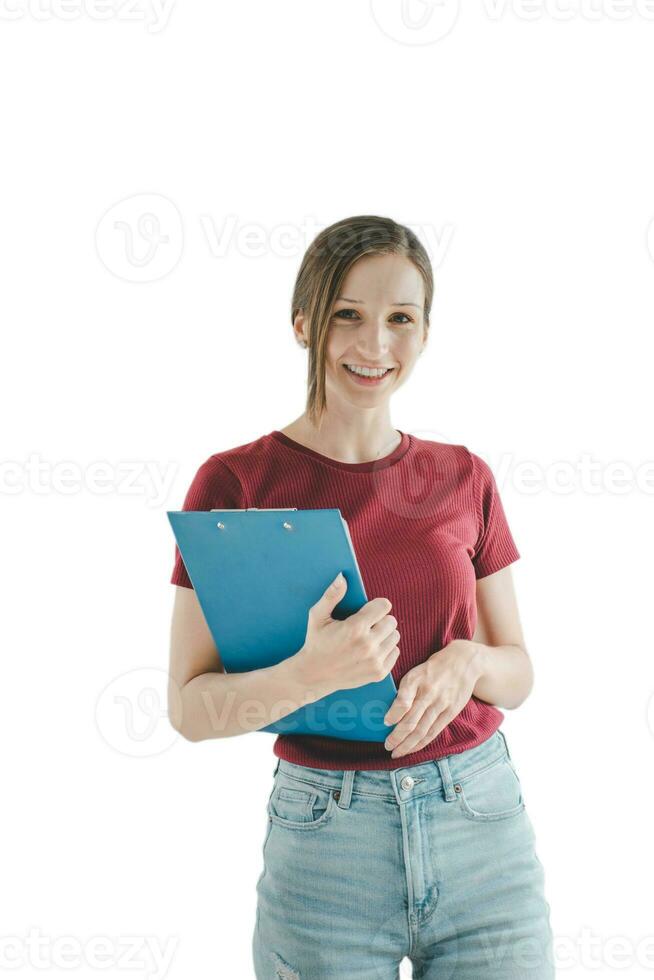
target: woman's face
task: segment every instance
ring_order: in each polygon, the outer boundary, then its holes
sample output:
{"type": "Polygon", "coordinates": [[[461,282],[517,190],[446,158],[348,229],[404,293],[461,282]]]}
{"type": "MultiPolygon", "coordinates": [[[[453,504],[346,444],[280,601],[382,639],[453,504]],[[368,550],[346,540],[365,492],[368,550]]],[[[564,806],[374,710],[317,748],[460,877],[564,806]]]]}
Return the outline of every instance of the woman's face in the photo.
{"type": "Polygon", "coordinates": [[[357,261],[348,273],[333,308],[327,344],[326,385],[334,394],[370,407],[385,399],[406,380],[426,342],[427,333],[423,322],[424,286],[422,277],[414,264],[402,255],[368,255],[357,261]],[[363,377],[352,372],[351,368],[389,368],[382,378],[363,377]]]}

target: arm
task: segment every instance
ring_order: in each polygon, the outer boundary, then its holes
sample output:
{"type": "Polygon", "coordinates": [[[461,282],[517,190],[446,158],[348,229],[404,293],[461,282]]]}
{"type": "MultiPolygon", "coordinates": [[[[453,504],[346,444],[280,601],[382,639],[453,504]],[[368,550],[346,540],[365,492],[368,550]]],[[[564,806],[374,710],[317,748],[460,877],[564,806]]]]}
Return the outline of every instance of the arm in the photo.
{"type": "Polygon", "coordinates": [[[479,579],[476,584],[477,626],[471,642],[469,654],[476,677],[473,693],[477,698],[500,707],[511,709],[519,706],[529,695],[533,686],[533,667],[525,646],[513,583],[511,569],[509,565],[499,571],[479,579]]]}
{"type": "Polygon", "coordinates": [[[472,639],[455,639],[405,674],[400,683],[397,696],[384,718],[386,723],[395,726],[384,743],[394,758],[418,751],[434,739],[464,707],[472,695],[489,703],[508,708],[518,707],[529,693],[533,682],[532,666],[524,644],[513,587],[510,567],[477,579],[478,624],[472,639]]]}
{"type": "Polygon", "coordinates": [[[307,690],[297,658],[292,656],[276,665],[243,673],[226,673],[193,589],[177,585],[171,627],[170,658],[168,693],[168,710],[170,722],[186,739],[193,741],[232,736],[260,729],[286,716],[298,708],[321,698],[328,692],[307,690]]]}

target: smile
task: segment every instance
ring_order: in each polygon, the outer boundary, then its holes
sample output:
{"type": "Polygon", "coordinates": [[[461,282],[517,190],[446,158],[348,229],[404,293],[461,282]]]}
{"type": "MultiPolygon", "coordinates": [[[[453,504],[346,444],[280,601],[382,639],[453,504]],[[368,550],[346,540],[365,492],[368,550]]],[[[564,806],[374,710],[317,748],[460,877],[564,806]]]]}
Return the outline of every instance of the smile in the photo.
{"type": "Polygon", "coordinates": [[[369,386],[381,384],[388,375],[392,374],[395,368],[371,368],[361,367],[356,364],[344,364],[343,366],[349,375],[355,383],[369,386]]]}

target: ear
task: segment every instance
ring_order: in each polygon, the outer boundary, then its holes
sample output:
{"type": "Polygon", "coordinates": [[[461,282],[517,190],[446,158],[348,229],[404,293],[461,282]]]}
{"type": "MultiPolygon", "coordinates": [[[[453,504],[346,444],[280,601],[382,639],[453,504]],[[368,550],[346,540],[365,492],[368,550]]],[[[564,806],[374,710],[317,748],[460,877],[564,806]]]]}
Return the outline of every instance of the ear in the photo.
{"type": "Polygon", "coordinates": [[[297,312],[293,322],[293,328],[296,340],[302,347],[308,347],[308,339],[305,333],[305,315],[303,310],[299,309],[297,312]]]}

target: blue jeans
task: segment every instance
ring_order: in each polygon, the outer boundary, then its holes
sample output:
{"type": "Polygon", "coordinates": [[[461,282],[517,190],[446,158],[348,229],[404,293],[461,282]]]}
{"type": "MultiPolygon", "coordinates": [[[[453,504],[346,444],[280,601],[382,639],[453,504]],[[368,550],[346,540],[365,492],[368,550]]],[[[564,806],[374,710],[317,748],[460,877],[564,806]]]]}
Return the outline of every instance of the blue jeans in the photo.
{"type": "Polygon", "coordinates": [[[268,804],[268,823],[262,850],[263,870],[256,885],[257,906],[252,948],[256,980],[398,980],[401,959],[411,959],[414,980],[552,980],[555,975],[549,905],[544,896],[544,870],[535,850],[534,832],[523,799],[521,784],[502,731],[498,730],[480,745],[435,761],[391,770],[354,771],[311,768],[278,760],[268,804]]]}

